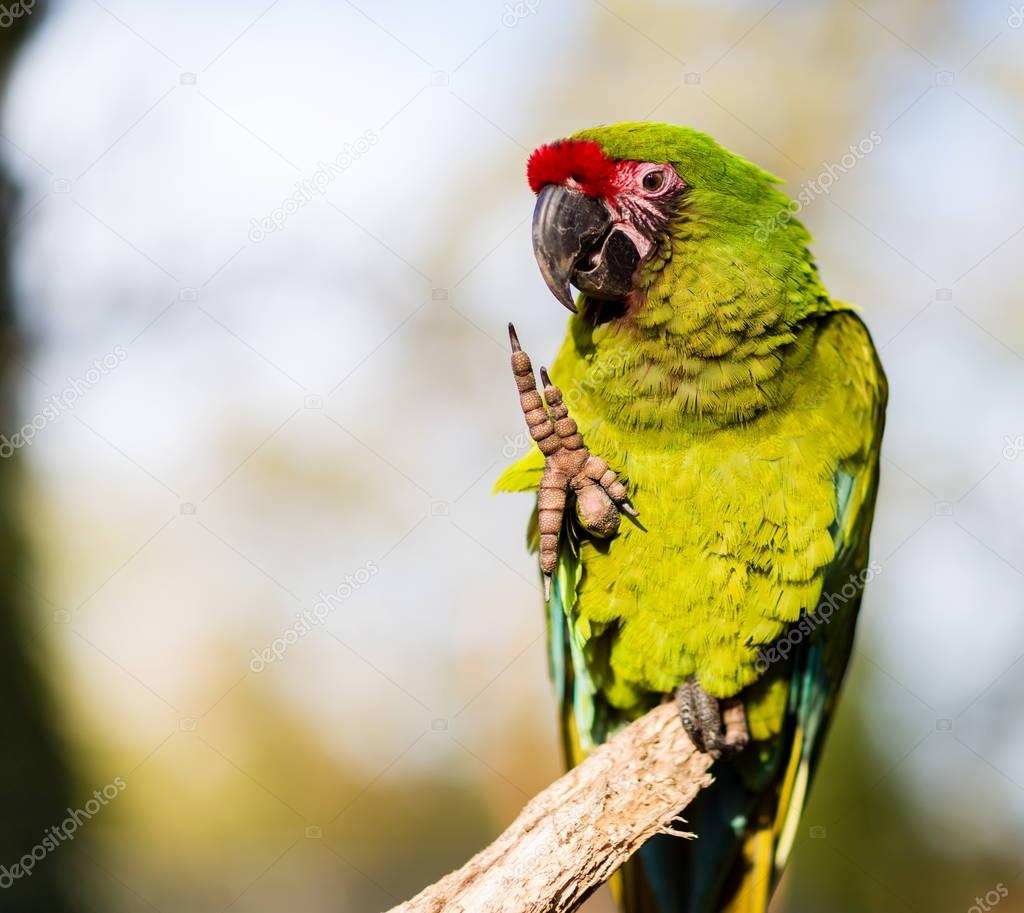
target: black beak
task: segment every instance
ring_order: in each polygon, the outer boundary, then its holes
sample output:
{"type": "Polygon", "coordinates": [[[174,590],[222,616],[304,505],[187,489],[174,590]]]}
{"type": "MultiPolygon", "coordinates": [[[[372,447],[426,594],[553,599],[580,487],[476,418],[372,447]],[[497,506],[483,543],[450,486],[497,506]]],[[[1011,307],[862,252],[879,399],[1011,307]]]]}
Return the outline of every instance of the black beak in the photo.
{"type": "Polygon", "coordinates": [[[597,199],[556,184],[550,184],[540,190],[534,212],[532,230],[534,253],[545,282],[558,300],[571,311],[576,311],[570,286],[574,285],[589,297],[617,301],[625,300],[632,287],[632,277],[640,258],[634,244],[624,233],[613,229],[611,215],[604,203],[597,199]]]}
{"type": "Polygon", "coordinates": [[[544,280],[555,297],[572,312],[576,311],[570,287],[574,274],[592,248],[611,226],[611,215],[599,200],[556,184],[550,184],[540,190],[533,215],[532,234],[534,253],[544,280]]]}

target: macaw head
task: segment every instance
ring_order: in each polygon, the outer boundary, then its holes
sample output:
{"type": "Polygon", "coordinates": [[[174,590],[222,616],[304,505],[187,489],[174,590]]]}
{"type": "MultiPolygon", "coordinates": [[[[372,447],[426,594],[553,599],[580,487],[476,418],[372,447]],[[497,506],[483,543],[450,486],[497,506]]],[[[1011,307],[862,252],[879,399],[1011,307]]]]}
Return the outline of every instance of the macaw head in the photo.
{"type": "Polygon", "coordinates": [[[788,199],[776,189],[777,178],[721,147],[710,137],[692,129],[662,124],[626,123],[588,130],[537,148],[528,159],[527,180],[537,196],[532,231],[535,256],[544,279],[555,297],[570,310],[576,311],[570,286],[576,286],[601,314],[614,316],[637,310],[652,295],[661,301],[681,281],[692,285],[694,269],[700,275],[702,264],[721,274],[732,274],[727,284],[743,282],[742,271],[792,254],[805,259],[808,235],[792,217],[788,199]]]}

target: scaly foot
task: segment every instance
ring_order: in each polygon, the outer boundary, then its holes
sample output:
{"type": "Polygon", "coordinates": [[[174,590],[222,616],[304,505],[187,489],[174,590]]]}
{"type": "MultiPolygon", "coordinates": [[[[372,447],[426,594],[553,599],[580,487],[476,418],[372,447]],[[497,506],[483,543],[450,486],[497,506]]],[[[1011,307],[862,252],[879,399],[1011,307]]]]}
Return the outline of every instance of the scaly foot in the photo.
{"type": "Polygon", "coordinates": [[[695,676],[691,676],[676,690],[675,699],[684,729],[699,751],[716,754],[739,752],[750,741],[745,713],[742,702],[737,696],[720,700],[708,694],[700,685],[695,676]]]}
{"type": "Polygon", "coordinates": [[[569,489],[576,494],[578,516],[585,529],[600,537],[612,536],[618,530],[621,510],[635,517],[638,513],[629,501],[625,487],[604,460],[594,456],[585,445],[575,421],[569,416],[559,388],[552,383],[543,366],[540,372],[544,387],[543,396],[538,392],[529,356],[521,348],[514,326],[510,322],[509,331],[512,350],[511,363],[520,397],[521,407],[531,435],[544,456],[544,469],[538,496],[538,520],[540,539],[540,566],[544,576],[545,598],[550,594],[550,580],[557,564],[557,547],[569,489]]]}

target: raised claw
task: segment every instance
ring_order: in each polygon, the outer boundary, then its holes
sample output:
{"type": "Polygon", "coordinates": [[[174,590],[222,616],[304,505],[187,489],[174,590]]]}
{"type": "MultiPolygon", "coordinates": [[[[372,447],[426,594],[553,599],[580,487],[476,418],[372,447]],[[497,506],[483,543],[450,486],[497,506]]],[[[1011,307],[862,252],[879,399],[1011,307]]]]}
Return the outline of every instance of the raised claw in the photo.
{"type": "Polygon", "coordinates": [[[634,517],[639,515],[628,498],[625,487],[605,461],[593,456],[584,443],[576,423],[569,414],[560,389],[553,382],[546,368],[539,368],[544,392],[538,391],[530,357],[523,351],[513,324],[508,327],[512,353],[511,364],[520,398],[520,405],[531,435],[544,456],[544,470],[538,494],[538,519],[540,566],[544,576],[545,598],[550,598],[551,576],[557,565],[559,539],[569,490],[575,491],[577,514],[584,527],[593,535],[604,537],[614,535],[619,529],[619,509],[634,517]]]}

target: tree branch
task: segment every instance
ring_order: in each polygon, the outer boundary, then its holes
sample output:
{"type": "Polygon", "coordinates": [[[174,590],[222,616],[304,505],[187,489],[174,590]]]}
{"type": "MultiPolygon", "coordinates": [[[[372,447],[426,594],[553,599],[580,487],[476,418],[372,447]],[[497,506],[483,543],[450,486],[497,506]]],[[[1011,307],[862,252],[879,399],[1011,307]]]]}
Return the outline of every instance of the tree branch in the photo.
{"type": "Polygon", "coordinates": [[[693,836],[670,828],[677,816],[712,779],[708,771],[714,759],[696,750],[682,728],[674,703],[666,703],[652,710],[595,751],[583,762],[532,799],[505,832],[466,864],[387,913],[570,913],[597,887],[607,880],[644,842],[657,833],[693,836]]]}

